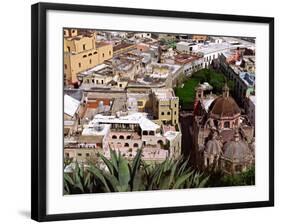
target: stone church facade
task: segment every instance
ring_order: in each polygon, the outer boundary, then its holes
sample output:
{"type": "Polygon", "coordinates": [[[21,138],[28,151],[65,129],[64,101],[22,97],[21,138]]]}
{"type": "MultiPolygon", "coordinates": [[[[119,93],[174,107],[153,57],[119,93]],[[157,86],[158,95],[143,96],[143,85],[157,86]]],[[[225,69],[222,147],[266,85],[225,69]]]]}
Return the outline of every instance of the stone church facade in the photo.
{"type": "Polygon", "coordinates": [[[226,84],[223,88],[223,92],[222,96],[204,95],[204,90],[200,84],[196,89],[196,96],[194,106],[193,140],[195,161],[199,169],[220,170],[225,173],[229,174],[233,174],[242,172],[254,165],[255,161],[254,132],[254,128],[249,121],[247,116],[241,114],[241,111],[233,98],[229,94],[229,89],[226,84]]]}

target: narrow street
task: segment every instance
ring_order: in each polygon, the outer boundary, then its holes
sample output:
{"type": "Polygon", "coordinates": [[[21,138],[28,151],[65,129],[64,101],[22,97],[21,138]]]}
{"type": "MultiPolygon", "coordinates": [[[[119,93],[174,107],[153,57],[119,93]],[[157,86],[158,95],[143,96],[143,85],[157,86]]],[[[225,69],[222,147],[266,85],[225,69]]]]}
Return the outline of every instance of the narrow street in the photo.
{"type": "Polygon", "coordinates": [[[180,120],[182,135],[182,153],[185,158],[191,157],[190,158],[190,162],[193,163],[193,159],[191,154],[192,150],[193,140],[192,131],[193,117],[193,113],[190,111],[181,111],[180,114],[180,120]]]}

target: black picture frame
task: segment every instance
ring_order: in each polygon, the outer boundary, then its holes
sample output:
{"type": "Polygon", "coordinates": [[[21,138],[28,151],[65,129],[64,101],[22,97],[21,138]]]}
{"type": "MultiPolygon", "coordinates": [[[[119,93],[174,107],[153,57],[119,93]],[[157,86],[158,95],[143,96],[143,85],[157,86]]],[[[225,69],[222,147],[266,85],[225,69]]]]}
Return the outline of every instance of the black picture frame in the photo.
{"type": "Polygon", "coordinates": [[[213,210],[232,209],[261,207],[274,206],[274,18],[266,17],[261,17],[202,13],[175,11],[170,11],[143,9],[111,7],[67,4],[44,3],[32,4],[32,10],[31,23],[32,27],[31,34],[31,49],[32,73],[31,112],[32,142],[31,167],[31,218],[37,221],[72,220],[77,219],[140,215],[187,212],[213,210]],[[188,206],[166,207],[124,210],[61,214],[54,214],[50,215],[46,214],[46,130],[47,126],[46,85],[46,27],[46,14],[48,10],[58,10],[78,12],[95,12],[117,14],[163,17],[174,18],[172,17],[182,18],[201,19],[221,21],[251,22],[269,24],[269,30],[269,106],[269,184],[269,200],[263,201],[236,203],[212,204],[204,205],[188,206]]]}

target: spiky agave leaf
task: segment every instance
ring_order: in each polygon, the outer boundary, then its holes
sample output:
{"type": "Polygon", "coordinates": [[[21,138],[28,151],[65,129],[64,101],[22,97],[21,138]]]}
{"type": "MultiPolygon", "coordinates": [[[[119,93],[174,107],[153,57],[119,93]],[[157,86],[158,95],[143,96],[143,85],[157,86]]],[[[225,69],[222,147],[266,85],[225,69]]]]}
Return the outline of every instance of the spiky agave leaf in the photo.
{"type": "Polygon", "coordinates": [[[126,191],[128,188],[129,183],[130,179],[130,173],[129,169],[128,160],[125,160],[120,154],[119,158],[118,169],[118,177],[120,188],[118,188],[123,190],[121,191],[126,191]]]}
{"type": "MultiPolygon", "coordinates": [[[[131,167],[129,164],[130,174],[130,179],[129,183],[132,190],[134,189],[134,184],[136,176],[137,170],[138,172],[141,164],[141,159],[142,151],[140,148],[137,152],[136,156],[134,158],[131,167]]],[[[137,180],[136,183],[138,183],[137,180]]]]}
{"type": "Polygon", "coordinates": [[[89,168],[88,166],[88,171],[90,172],[96,177],[100,180],[104,187],[106,191],[106,192],[110,192],[111,191],[107,184],[107,183],[101,170],[92,165],[89,168]]]}

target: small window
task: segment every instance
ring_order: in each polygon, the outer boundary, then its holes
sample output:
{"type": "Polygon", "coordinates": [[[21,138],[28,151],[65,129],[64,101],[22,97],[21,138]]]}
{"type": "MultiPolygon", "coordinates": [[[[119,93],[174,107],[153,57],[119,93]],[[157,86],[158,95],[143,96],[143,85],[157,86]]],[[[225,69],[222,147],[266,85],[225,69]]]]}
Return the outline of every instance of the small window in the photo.
{"type": "Polygon", "coordinates": [[[64,29],[64,35],[66,35],[66,31],[64,29]]]}
{"type": "Polygon", "coordinates": [[[109,55],[111,56],[111,51],[109,51],[109,55]]]}
{"type": "Polygon", "coordinates": [[[67,46],[68,52],[71,52],[71,50],[69,46],[67,46]]]}
{"type": "Polygon", "coordinates": [[[103,52],[102,57],[104,57],[105,56],[103,52]]]}
{"type": "Polygon", "coordinates": [[[143,101],[137,101],[138,106],[143,106],[143,101]]]}
{"type": "Polygon", "coordinates": [[[224,128],[230,128],[230,123],[231,122],[228,121],[224,122],[224,128]]]}
{"type": "Polygon", "coordinates": [[[65,157],[68,157],[69,159],[69,153],[65,153],[65,157]]]}
{"type": "Polygon", "coordinates": [[[90,58],[89,63],[92,64],[92,60],[90,58]]]}
{"type": "Polygon", "coordinates": [[[170,115],[170,112],[167,112],[167,115],[170,115]]]}
{"type": "Polygon", "coordinates": [[[92,56],[92,53],[89,53],[88,56],[92,56]]]}
{"type": "Polygon", "coordinates": [[[125,138],[127,139],[131,139],[131,136],[129,135],[125,138]]]}
{"type": "Polygon", "coordinates": [[[165,113],[163,112],[161,112],[161,115],[165,115],[165,113]]]}
{"type": "Polygon", "coordinates": [[[177,107],[177,104],[175,104],[175,107],[177,107]]]}
{"type": "Polygon", "coordinates": [[[133,146],[133,147],[138,148],[138,146],[139,148],[138,143],[134,143],[133,146]]]}
{"type": "Polygon", "coordinates": [[[112,139],[117,139],[117,137],[118,136],[114,135],[113,134],[112,139]]]}
{"type": "Polygon", "coordinates": [[[122,84],[119,84],[119,87],[122,88],[122,84]]]}
{"type": "Polygon", "coordinates": [[[83,50],[86,50],[86,44],[83,44],[83,50]]]}
{"type": "Polygon", "coordinates": [[[72,33],[75,33],[75,30],[73,28],[72,33]]]}
{"type": "Polygon", "coordinates": [[[177,113],[175,110],[174,114],[176,115],[177,113]]]}
{"type": "Polygon", "coordinates": [[[124,139],[124,137],[125,136],[121,135],[120,134],[119,139],[124,139]]]}
{"type": "Polygon", "coordinates": [[[64,64],[64,68],[67,69],[67,64],[64,64]]]}
{"type": "Polygon", "coordinates": [[[88,153],[86,153],[86,157],[89,157],[91,155],[88,153]]]}
{"type": "Polygon", "coordinates": [[[79,153],[76,155],[81,156],[82,156],[82,153],[79,153]]]}
{"type": "Polygon", "coordinates": [[[125,143],[124,146],[125,147],[129,147],[129,143],[125,143]]]}
{"type": "Polygon", "coordinates": [[[86,58],[87,56],[88,55],[83,55],[83,58],[86,58]]]}
{"type": "Polygon", "coordinates": [[[92,54],[97,54],[97,51],[96,51],[92,54]]]}
{"type": "Polygon", "coordinates": [[[80,69],[81,67],[81,63],[79,61],[78,65],[80,69]]]}

